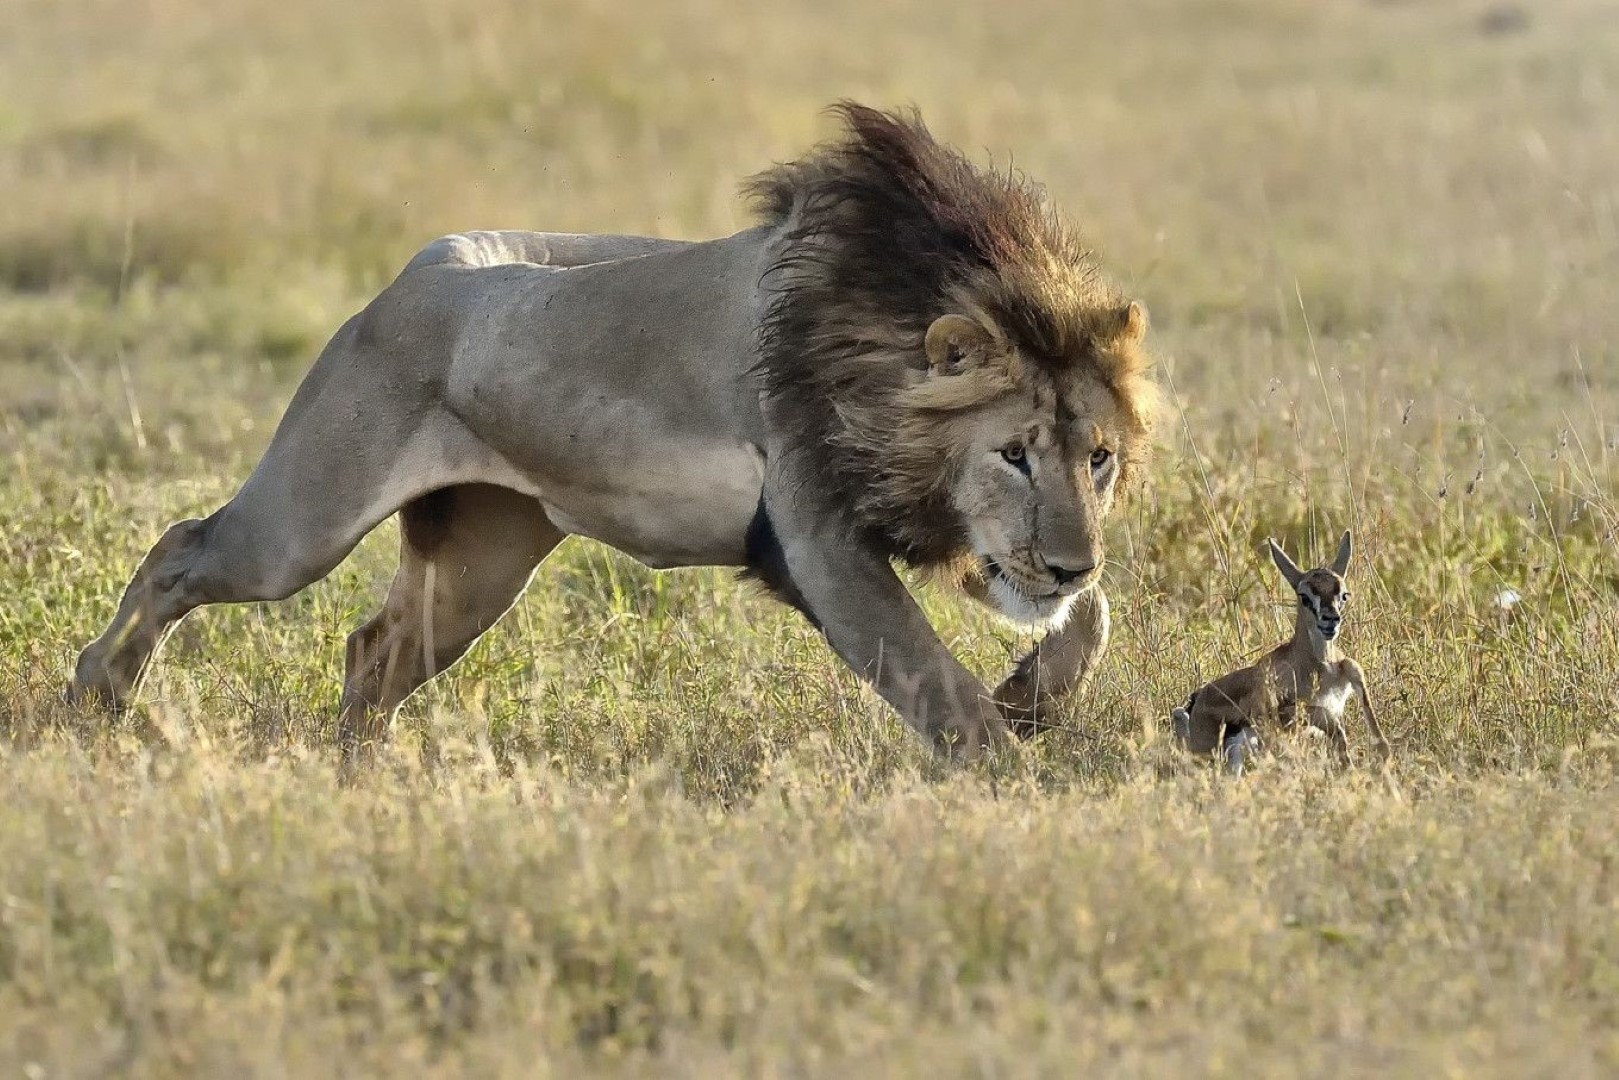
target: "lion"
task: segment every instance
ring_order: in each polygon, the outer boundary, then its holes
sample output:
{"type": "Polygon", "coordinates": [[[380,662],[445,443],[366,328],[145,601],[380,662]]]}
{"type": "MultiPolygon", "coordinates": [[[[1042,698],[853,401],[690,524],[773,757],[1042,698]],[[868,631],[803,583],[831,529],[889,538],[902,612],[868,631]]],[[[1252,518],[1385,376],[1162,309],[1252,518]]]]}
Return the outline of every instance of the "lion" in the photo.
{"type": "Polygon", "coordinates": [[[759,223],[727,238],[701,241],[476,231],[434,240],[330,340],[295,394],[262,459],[233,498],[209,517],[173,524],[139,565],[107,630],[79,655],[68,698],[124,709],[169,629],[200,605],[284,599],[325,576],[378,524],[399,514],[400,564],[382,609],[348,638],[337,734],[346,758],[381,743],[401,702],[457,659],[513,605],[545,557],[568,535],[594,538],[654,568],[736,566],[800,612],[914,730],[962,758],[1039,728],[1049,709],[1089,678],[1108,645],[1102,523],[1147,458],[1158,397],[1145,349],[1146,311],[1107,281],[1084,245],[1025,176],[978,167],[933,137],[918,116],[842,102],[840,137],[750,180],[759,223]],[[1048,631],[993,695],[942,644],[896,571],[896,563],[941,574],[1008,618],[1048,631]]]}

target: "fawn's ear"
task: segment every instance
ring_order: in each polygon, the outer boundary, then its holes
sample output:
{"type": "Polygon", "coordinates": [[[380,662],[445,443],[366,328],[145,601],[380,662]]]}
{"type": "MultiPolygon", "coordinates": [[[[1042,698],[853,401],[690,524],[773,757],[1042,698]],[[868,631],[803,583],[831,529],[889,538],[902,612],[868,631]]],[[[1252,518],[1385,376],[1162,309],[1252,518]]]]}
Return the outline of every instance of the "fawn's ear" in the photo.
{"type": "Polygon", "coordinates": [[[1268,539],[1267,543],[1273,561],[1284,577],[1293,588],[1297,589],[1304,573],[1279,546],[1273,539],[1268,539]]]}
{"type": "Polygon", "coordinates": [[[1349,531],[1345,531],[1341,539],[1336,553],[1330,567],[1334,573],[1341,577],[1347,572],[1352,552],[1351,535],[1349,531]]]}

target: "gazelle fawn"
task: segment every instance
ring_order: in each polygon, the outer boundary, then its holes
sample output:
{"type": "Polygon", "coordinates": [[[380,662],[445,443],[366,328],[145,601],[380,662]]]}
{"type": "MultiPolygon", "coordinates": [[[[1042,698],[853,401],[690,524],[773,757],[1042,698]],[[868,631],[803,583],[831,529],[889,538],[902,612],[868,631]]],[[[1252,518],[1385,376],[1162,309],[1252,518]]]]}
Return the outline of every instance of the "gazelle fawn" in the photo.
{"type": "Polygon", "coordinates": [[[1296,724],[1300,708],[1307,709],[1308,724],[1327,733],[1340,760],[1348,761],[1348,742],[1342,717],[1350,698],[1357,696],[1377,751],[1385,759],[1390,751],[1371,703],[1360,665],[1343,655],[1335,644],[1350,595],[1344,580],[1352,552],[1351,536],[1345,531],[1331,565],[1302,571],[1273,540],[1267,541],[1272,559],[1298,596],[1297,615],[1293,636],[1250,666],[1226,674],[1193,692],[1185,706],[1172,712],[1176,740],[1195,753],[1206,754],[1220,747],[1230,770],[1240,774],[1246,753],[1257,745],[1256,728],[1274,724],[1283,730],[1296,724]]]}

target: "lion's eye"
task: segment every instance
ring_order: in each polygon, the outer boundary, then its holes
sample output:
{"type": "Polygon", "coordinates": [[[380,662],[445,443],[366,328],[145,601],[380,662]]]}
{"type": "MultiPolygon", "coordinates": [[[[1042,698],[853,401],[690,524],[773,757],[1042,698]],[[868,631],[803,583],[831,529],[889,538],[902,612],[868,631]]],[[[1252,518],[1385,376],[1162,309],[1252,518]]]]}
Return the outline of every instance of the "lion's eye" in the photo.
{"type": "Polygon", "coordinates": [[[1030,474],[1030,467],[1028,462],[1026,448],[1022,443],[1012,443],[1003,448],[1000,452],[1003,460],[1026,475],[1030,474]]]}
{"type": "Polygon", "coordinates": [[[1098,471],[1102,469],[1113,456],[1113,452],[1105,447],[1097,447],[1090,455],[1090,466],[1093,471],[1098,471]]]}

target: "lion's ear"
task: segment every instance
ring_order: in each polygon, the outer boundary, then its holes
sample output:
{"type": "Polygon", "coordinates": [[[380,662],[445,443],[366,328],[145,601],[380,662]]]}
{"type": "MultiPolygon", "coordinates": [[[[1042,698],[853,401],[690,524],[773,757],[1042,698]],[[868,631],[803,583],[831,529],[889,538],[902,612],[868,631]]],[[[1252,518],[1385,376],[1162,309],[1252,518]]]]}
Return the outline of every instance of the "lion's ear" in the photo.
{"type": "Polygon", "coordinates": [[[1148,329],[1149,321],[1147,310],[1140,301],[1132,300],[1118,314],[1120,338],[1138,344],[1144,339],[1148,329]]]}
{"type": "Polygon", "coordinates": [[[958,375],[984,362],[990,354],[994,341],[989,332],[978,322],[958,314],[946,314],[933,321],[925,335],[925,351],[928,359],[930,374],[958,375]]]}

